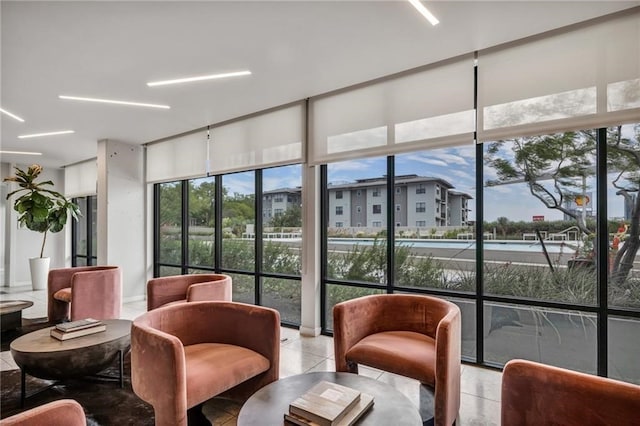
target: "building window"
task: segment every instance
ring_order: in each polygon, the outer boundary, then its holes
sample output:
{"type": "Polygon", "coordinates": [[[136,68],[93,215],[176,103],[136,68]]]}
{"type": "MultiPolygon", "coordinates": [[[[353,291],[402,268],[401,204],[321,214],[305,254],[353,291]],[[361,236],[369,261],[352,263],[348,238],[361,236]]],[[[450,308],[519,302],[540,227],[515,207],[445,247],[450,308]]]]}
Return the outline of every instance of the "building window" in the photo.
{"type": "Polygon", "coordinates": [[[284,209],[276,208],[278,209],[274,209],[274,215],[282,214],[284,211],[284,209]]]}
{"type": "Polygon", "coordinates": [[[401,194],[402,190],[400,187],[396,187],[395,192],[397,194],[401,194]]]}
{"type": "Polygon", "coordinates": [[[357,190],[356,194],[359,198],[361,195],[361,190],[357,190]]]}
{"type": "Polygon", "coordinates": [[[279,203],[283,202],[283,196],[281,195],[277,196],[274,197],[274,202],[279,203]]]}
{"type": "Polygon", "coordinates": [[[373,197],[380,197],[380,189],[378,188],[374,188],[372,194],[373,197]]]}
{"type": "Polygon", "coordinates": [[[338,228],[342,228],[343,226],[343,222],[336,222],[336,227],[338,228]]]}
{"type": "Polygon", "coordinates": [[[372,224],[373,227],[382,227],[382,222],[380,221],[373,221],[372,224]]]}
{"type": "Polygon", "coordinates": [[[336,206],[335,213],[337,215],[343,215],[343,206],[336,206]]]}
{"type": "Polygon", "coordinates": [[[382,212],[381,205],[379,204],[375,204],[371,207],[373,207],[372,212],[374,214],[381,214],[382,212]]]}
{"type": "Polygon", "coordinates": [[[425,194],[426,190],[426,189],[423,184],[419,184],[417,188],[416,189],[416,194],[425,194]]]}
{"type": "Polygon", "coordinates": [[[416,226],[419,227],[425,227],[426,225],[426,221],[420,220],[422,221],[416,221],[416,226]]]}
{"type": "Polygon", "coordinates": [[[400,222],[396,222],[396,227],[398,227],[402,226],[400,222]]]}
{"type": "Polygon", "coordinates": [[[361,206],[356,206],[356,211],[357,213],[361,213],[362,209],[361,206]]]}
{"type": "Polygon", "coordinates": [[[335,194],[335,198],[338,199],[342,199],[343,197],[343,191],[339,190],[341,191],[336,191],[335,194]]]}
{"type": "Polygon", "coordinates": [[[424,202],[417,202],[416,205],[416,213],[422,213],[426,212],[426,203],[424,202]]]}
{"type": "Polygon", "coordinates": [[[400,204],[396,204],[395,206],[395,210],[396,212],[400,212],[401,210],[401,206],[400,204]]]}

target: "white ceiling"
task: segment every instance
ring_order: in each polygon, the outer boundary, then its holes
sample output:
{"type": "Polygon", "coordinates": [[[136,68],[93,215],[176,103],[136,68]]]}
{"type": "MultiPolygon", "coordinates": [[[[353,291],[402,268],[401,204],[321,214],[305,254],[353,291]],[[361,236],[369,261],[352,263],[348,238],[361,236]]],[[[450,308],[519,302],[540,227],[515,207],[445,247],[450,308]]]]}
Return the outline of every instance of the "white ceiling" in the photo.
{"type": "Polygon", "coordinates": [[[390,1],[238,1],[180,2],[152,1],[130,2],[49,2],[1,1],[1,67],[0,106],[26,119],[22,124],[2,114],[0,132],[1,150],[43,152],[42,158],[2,154],[2,162],[35,163],[57,167],[96,157],[97,140],[106,138],[139,144],[429,63],[635,6],[640,3],[611,1],[431,1],[425,3],[442,22],[434,28],[404,0],[390,1]],[[252,71],[252,76],[152,88],[144,84],[149,81],[248,69],[252,71]],[[61,94],[171,105],[171,110],[163,110],[59,100],[61,94]],[[17,135],[72,129],[75,134],[20,140],[17,135]]]}

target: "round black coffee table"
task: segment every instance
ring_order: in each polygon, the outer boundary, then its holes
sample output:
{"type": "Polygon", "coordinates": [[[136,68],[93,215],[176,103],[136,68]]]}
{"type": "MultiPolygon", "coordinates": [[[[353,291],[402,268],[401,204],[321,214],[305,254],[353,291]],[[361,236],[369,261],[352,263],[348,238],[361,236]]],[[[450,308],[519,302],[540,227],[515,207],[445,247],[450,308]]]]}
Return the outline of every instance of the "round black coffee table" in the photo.
{"type": "Polygon", "coordinates": [[[10,350],[15,362],[20,367],[22,376],[21,403],[23,404],[26,397],[25,380],[25,374],[44,379],[60,380],[91,375],[98,373],[112,364],[118,358],[120,362],[120,369],[119,383],[123,386],[123,354],[130,346],[130,338],[131,320],[102,320],[107,330],[93,334],[62,341],[56,339],[50,336],[50,331],[53,327],[45,328],[22,336],[10,343],[10,350]]]}
{"type": "Polygon", "coordinates": [[[308,390],[318,382],[324,380],[340,384],[374,396],[374,405],[360,419],[357,424],[362,426],[369,425],[423,425],[419,411],[406,396],[388,384],[366,377],[348,373],[324,372],[314,372],[287,377],[276,381],[260,389],[249,398],[241,408],[237,422],[238,426],[262,425],[267,426],[275,425],[280,426],[284,421],[284,414],[288,412],[289,404],[308,390]]]}
{"type": "Polygon", "coordinates": [[[19,328],[22,324],[22,310],[30,307],[33,305],[33,301],[17,300],[6,300],[4,301],[0,301],[0,330],[5,331],[19,328]]]}

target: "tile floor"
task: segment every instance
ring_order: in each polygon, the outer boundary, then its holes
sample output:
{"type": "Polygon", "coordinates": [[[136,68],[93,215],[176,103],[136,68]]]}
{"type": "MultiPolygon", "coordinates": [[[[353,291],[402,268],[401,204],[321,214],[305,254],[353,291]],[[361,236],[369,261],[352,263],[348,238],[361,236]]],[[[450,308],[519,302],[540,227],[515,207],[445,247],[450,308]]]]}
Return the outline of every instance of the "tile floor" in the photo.
{"type": "MultiPolygon", "coordinates": [[[[469,365],[463,365],[461,385],[461,408],[457,425],[463,426],[500,425],[500,393],[501,373],[469,365]]],[[[333,371],[335,367],[332,338],[326,336],[310,337],[300,336],[297,330],[283,327],[281,331],[282,343],[280,361],[280,376],[285,377],[311,371],[333,371]]],[[[419,398],[419,385],[417,381],[366,367],[360,369],[360,374],[391,384],[403,393],[417,406],[419,398]]],[[[218,399],[214,399],[204,405],[204,412],[214,425],[234,426],[241,405],[218,399]]],[[[29,300],[34,302],[33,306],[23,311],[23,318],[38,318],[46,316],[46,295],[44,291],[13,291],[9,293],[0,293],[0,300],[29,300]]],[[[123,304],[122,318],[132,320],[146,310],[146,300],[123,304]]],[[[18,369],[9,351],[0,352],[0,371],[18,369]]]]}

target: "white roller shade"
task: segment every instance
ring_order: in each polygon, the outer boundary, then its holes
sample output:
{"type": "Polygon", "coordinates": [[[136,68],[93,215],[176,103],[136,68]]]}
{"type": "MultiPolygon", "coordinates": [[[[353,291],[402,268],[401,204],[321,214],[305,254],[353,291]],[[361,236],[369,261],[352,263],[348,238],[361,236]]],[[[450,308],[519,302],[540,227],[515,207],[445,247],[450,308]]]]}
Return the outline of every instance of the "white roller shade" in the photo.
{"type": "Polygon", "coordinates": [[[207,136],[206,131],[202,131],[173,139],[148,145],[146,149],[146,178],[148,183],[152,183],[166,181],[171,181],[205,176],[207,172],[206,167],[207,151],[207,136]]]}
{"type": "Polygon", "coordinates": [[[309,163],[316,164],[374,155],[383,155],[429,147],[451,145],[472,141],[475,128],[474,91],[474,67],[472,54],[452,61],[441,63],[423,70],[409,73],[311,100],[310,108],[312,143],[310,147],[309,163]]]}
{"type": "Polygon", "coordinates": [[[636,10],[628,15],[603,22],[580,26],[568,31],[555,33],[503,48],[478,53],[478,140],[482,141],[576,129],[591,128],[640,120],[640,13],[636,10]]]}
{"type": "Polygon", "coordinates": [[[64,169],[65,189],[64,193],[66,197],[70,198],[96,195],[97,191],[97,163],[96,159],[86,161],[67,166],[64,169]]]}
{"type": "Polygon", "coordinates": [[[305,115],[304,104],[301,102],[294,105],[250,117],[211,129],[210,152],[211,175],[288,164],[299,163],[303,161],[304,124],[305,115]]]}

